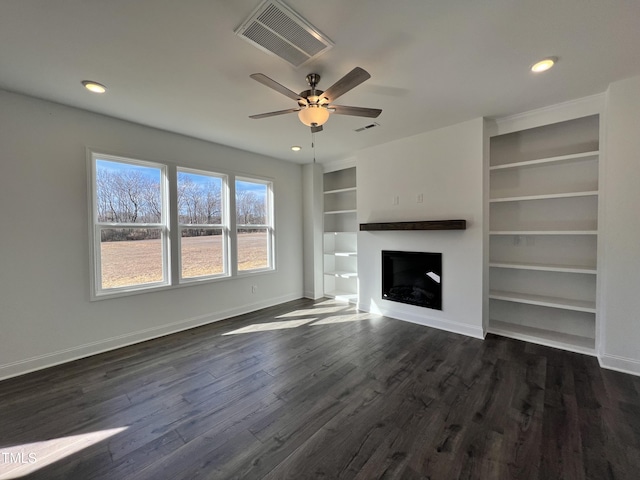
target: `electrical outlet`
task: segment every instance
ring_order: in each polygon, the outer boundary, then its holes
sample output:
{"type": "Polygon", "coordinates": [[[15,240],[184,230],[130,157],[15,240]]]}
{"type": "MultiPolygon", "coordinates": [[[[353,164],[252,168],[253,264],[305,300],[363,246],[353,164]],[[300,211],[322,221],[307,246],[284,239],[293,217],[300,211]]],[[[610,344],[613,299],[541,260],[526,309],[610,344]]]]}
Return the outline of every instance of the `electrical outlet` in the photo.
{"type": "Polygon", "coordinates": [[[398,205],[399,203],[399,197],[398,195],[394,195],[392,198],[392,205],[398,205]]]}
{"type": "Polygon", "coordinates": [[[257,285],[252,285],[251,289],[251,293],[253,294],[257,293],[257,287],[258,289],[257,285]]]}
{"type": "Polygon", "coordinates": [[[424,199],[423,194],[421,193],[417,195],[417,199],[416,202],[419,203],[423,203],[424,199]]]}

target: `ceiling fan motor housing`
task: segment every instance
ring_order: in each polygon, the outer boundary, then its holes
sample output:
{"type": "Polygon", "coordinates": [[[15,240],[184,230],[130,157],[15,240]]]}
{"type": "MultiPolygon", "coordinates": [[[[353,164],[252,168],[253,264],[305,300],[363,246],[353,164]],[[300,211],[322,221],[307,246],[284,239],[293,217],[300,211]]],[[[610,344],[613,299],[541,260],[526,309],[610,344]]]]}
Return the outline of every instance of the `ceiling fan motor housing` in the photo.
{"type": "Polygon", "coordinates": [[[298,101],[299,106],[305,106],[310,105],[315,103],[310,101],[309,102],[309,97],[315,96],[320,97],[324,91],[316,89],[314,90],[307,90],[303,91],[300,93],[300,97],[304,98],[307,102],[298,101]]]}

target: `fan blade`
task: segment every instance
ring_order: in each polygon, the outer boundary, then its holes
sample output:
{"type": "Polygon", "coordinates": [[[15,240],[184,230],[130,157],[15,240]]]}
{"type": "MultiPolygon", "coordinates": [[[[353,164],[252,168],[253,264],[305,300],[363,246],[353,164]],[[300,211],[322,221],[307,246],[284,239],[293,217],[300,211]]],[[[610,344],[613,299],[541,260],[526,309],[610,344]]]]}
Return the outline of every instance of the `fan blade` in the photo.
{"type": "Polygon", "coordinates": [[[343,106],[337,105],[330,105],[329,109],[333,111],[333,113],[341,115],[347,115],[364,117],[375,118],[379,116],[382,111],[381,109],[366,108],[360,107],[343,106]]]}
{"type": "Polygon", "coordinates": [[[306,104],[306,100],[296,93],[280,84],[272,79],[261,73],[255,73],[250,75],[251,78],[276,91],[292,99],[297,101],[302,99],[306,104]]]}
{"type": "Polygon", "coordinates": [[[371,77],[370,74],[360,67],[356,67],[350,72],[327,89],[321,96],[327,98],[330,103],[345,93],[359,85],[371,77]]]}
{"type": "Polygon", "coordinates": [[[322,131],[323,131],[323,127],[321,125],[319,126],[311,126],[311,131],[312,133],[316,133],[322,131]]]}
{"type": "Polygon", "coordinates": [[[300,111],[299,107],[298,109],[290,109],[278,111],[271,112],[249,116],[249,118],[256,119],[260,119],[274,116],[286,114],[300,111]]]}

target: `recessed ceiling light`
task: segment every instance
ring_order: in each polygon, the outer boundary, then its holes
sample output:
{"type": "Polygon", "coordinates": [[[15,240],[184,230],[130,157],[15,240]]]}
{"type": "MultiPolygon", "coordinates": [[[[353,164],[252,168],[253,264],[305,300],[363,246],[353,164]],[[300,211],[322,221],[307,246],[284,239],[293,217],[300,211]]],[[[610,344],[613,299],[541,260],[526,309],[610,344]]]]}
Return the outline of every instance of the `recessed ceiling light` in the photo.
{"type": "Polygon", "coordinates": [[[93,81],[85,80],[86,81],[82,81],[82,84],[85,88],[94,93],[105,93],[107,88],[103,85],[99,83],[93,81]]]}
{"type": "Polygon", "coordinates": [[[548,57],[538,62],[531,66],[531,71],[535,73],[540,73],[548,70],[554,66],[557,61],[557,57],[548,57]]]}
{"type": "Polygon", "coordinates": [[[297,152],[301,150],[302,148],[299,146],[292,146],[291,149],[292,151],[297,152]]]}

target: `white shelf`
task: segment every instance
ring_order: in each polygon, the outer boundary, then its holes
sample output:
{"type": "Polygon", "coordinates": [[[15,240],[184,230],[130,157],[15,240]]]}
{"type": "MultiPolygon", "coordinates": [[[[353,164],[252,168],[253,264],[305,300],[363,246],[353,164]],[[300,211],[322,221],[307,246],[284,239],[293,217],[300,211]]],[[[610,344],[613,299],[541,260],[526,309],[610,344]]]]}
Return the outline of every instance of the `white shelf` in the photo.
{"type": "Polygon", "coordinates": [[[593,157],[599,155],[599,151],[597,149],[596,151],[592,151],[567,155],[557,156],[526,161],[493,166],[489,167],[491,171],[504,169],[525,167],[553,163],[558,163],[593,157]]]}
{"type": "Polygon", "coordinates": [[[329,172],[325,172],[323,176],[323,188],[324,192],[333,192],[337,190],[340,191],[344,189],[355,189],[357,187],[356,168],[355,166],[346,168],[340,169],[329,172]]]}
{"type": "Polygon", "coordinates": [[[330,292],[325,292],[325,296],[333,298],[337,300],[352,303],[357,303],[357,299],[358,297],[357,293],[352,292],[340,291],[328,291],[330,292]]]}
{"type": "Polygon", "coordinates": [[[357,272],[347,271],[328,271],[323,273],[326,275],[343,278],[357,278],[357,272]]]}
{"type": "Polygon", "coordinates": [[[357,232],[353,231],[325,231],[324,234],[327,235],[351,235],[356,236],[357,234],[357,232]]]}
{"type": "Polygon", "coordinates": [[[489,266],[493,268],[501,268],[525,270],[544,271],[553,272],[587,274],[596,274],[598,270],[594,267],[559,265],[533,264],[509,262],[490,262],[489,266]]]}
{"type": "Polygon", "coordinates": [[[324,213],[325,215],[334,214],[341,214],[352,213],[356,213],[356,210],[354,209],[346,209],[348,210],[343,210],[325,211],[324,213]]]}
{"type": "Polygon", "coordinates": [[[547,296],[519,293],[491,290],[488,297],[492,299],[541,306],[569,310],[590,313],[596,313],[595,302],[569,299],[547,296]]]}
{"type": "Polygon", "coordinates": [[[353,257],[357,256],[357,252],[355,251],[338,251],[334,252],[326,252],[323,254],[328,255],[334,256],[349,257],[353,257]]]}
{"type": "Polygon", "coordinates": [[[516,339],[552,347],[590,355],[595,355],[595,340],[591,338],[526,326],[499,321],[491,319],[488,332],[516,339]]]}
{"type": "Polygon", "coordinates": [[[509,202],[527,201],[536,200],[558,199],[565,198],[585,197],[590,196],[597,196],[599,191],[586,191],[584,192],[580,192],[558,193],[552,194],[534,195],[511,197],[496,198],[490,199],[490,203],[509,202]]]}
{"type": "Polygon", "coordinates": [[[325,195],[341,193],[347,192],[356,191],[356,187],[350,187],[346,188],[343,188],[331,190],[323,192],[324,194],[325,195]]]}
{"type": "Polygon", "coordinates": [[[523,231],[515,230],[501,230],[497,231],[490,231],[490,235],[597,235],[597,230],[529,230],[523,231]]]}

